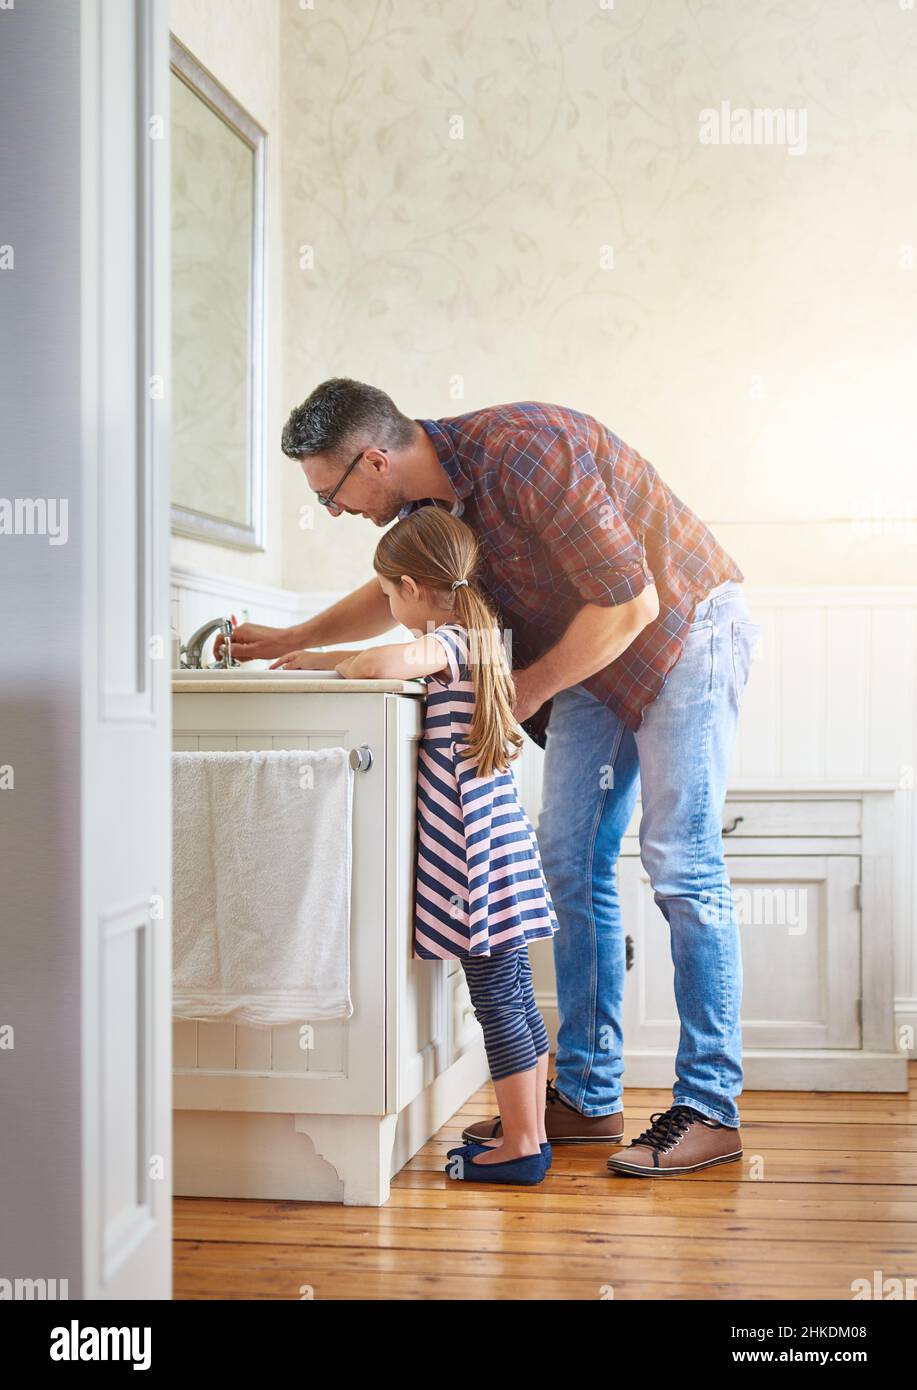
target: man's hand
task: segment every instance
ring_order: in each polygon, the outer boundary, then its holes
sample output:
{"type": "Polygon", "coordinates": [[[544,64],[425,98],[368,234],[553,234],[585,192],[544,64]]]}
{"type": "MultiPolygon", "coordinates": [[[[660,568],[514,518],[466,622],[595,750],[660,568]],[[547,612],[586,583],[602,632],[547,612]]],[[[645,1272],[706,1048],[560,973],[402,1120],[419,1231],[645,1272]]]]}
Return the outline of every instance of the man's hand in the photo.
{"type": "Polygon", "coordinates": [[[519,694],[515,711],[517,719],[527,718],[561,690],[578,683],[613,662],[632,642],[639,632],[658,616],[659,604],[655,586],[647,586],[636,598],[615,606],[586,604],[577,612],[558,643],[530,665],[514,674],[519,694]]]}
{"type": "Polygon", "coordinates": [[[533,715],[550,696],[541,692],[536,683],[529,677],[526,669],[521,669],[513,673],[516,696],[513,706],[513,714],[519,724],[533,715]]]}
{"type": "MultiPolygon", "coordinates": [[[[276,658],[286,653],[290,654],[292,641],[289,629],[272,627],[251,623],[244,623],[234,629],[231,640],[233,657],[243,663],[251,660],[276,658]]],[[[214,643],[213,653],[216,660],[220,659],[224,639],[222,634],[218,634],[214,643]]]]}

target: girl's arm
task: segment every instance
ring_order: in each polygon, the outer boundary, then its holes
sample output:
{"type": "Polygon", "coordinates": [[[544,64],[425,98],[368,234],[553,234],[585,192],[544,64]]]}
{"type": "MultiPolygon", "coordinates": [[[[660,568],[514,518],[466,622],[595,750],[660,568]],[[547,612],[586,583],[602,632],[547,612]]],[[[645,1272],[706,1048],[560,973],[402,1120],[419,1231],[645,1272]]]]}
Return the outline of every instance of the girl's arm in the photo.
{"type": "Polygon", "coordinates": [[[352,649],[336,649],[338,650],[317,651],[313,650],[291,651],[271,664],[270,669],[290,669],[333,670],[338,662],[357,653],[352,649]]]}
{"type": "Polygon", "coordinates": [[[430,632],[408,643],[381,645],[343,653],[343,659],[334,665],[339,674],[347,678],[417,679],[450,670],[445,646],[430,632]]]}

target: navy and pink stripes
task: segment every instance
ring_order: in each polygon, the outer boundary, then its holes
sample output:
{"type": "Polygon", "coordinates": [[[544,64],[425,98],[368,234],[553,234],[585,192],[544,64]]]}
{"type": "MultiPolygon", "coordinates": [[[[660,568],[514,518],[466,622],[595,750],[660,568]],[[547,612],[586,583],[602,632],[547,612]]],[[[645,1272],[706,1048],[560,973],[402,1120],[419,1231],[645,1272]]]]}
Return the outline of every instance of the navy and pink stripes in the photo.
{"type": "Polygon", "coordinates": [[[494,1081],[535,1068],[540,1056],[549,1051],[549,1042],[543,1019],[535,1000],[527,945],[490,957],[470,957],[461,961],[476,1019],[481,1024],[491,1077],[494,1081]]]}
{"type": "Polygon", "coordinates": [[[558,923],[545,879],[535,833],[522,806],[511,771],[482,778],[461,750],[473,718],[474,690],[468,663],[468,632],[457,623],[447,623],[434,630],[448,657],[448,670],[429,678],[424,731],[418,754],[417,805],[417,861],[415,905],[414,958],[455,958],[484,956],[516,948],[529,940],[553,936],[558,923]]]}

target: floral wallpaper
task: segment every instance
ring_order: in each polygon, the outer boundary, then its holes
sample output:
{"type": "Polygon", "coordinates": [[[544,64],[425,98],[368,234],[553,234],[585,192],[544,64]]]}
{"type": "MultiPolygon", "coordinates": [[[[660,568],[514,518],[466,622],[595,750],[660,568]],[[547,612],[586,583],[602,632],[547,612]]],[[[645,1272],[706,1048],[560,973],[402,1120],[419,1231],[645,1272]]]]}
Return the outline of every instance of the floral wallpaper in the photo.
{"type": "MultiPolygon", "coordinates": [[[[446,415],[505,400],[539,398],[590,411],[654,462],[670,485],[710,523],[756,584],[912,583],[915,546],[900,518],[917,515],[913,462],[917,212],[912,174],[917,154],[917,13],[898,0],[797,0],[788,5],[709,0],[282,0],[280,12],[284,315],[283,388],[288,409],[327,376],[346,373],[385,388],[409,416],[446,415]]],[[[377,534],[361,519],[313,516],[304,482],[292,464],[285,486],[284,576],[293,587],[341,589],[365,579],[377,534]]]]}

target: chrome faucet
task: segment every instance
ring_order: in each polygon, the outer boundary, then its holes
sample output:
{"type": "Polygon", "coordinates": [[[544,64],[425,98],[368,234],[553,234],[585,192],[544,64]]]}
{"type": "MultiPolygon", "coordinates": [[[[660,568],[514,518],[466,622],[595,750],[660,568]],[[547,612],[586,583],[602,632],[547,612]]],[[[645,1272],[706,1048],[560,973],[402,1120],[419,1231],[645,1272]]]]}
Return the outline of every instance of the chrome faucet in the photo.
{"type": "Polygon", "coordinates": [[[213,663],[210,669],[235,667],[241,664],[232,657],[231,642],[233,628],[231,620],[225,617],[211,620],[201,626],[180,649],[180,668],[185,669],[201,669],[203,648],[205,643],[212,634],[220,631],[225,639],[220,660],[213,663]]]}

